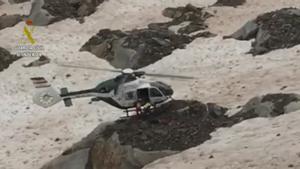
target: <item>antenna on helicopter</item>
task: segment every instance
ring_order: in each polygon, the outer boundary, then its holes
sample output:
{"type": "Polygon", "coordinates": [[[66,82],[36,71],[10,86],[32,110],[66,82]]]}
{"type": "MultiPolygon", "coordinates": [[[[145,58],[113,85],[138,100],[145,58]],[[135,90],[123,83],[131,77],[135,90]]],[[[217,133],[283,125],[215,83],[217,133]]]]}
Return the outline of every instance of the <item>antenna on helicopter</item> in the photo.
{"type": "Polygon", "coordinates": [[[140,77],[144,75],[149,76],[163,78],[170,78],[187,79],[196,79],[196,77],[189,76],[177,75],[164,74],[152,73],[147,73],[144,71],[138,71],[128,68],[121,70],[112,69],[104,68],[100,68],[92,66],[78,65],[67,63],[62,63],[55,61],[55,62],[58,66],[71,68],[86,69],[101,71],[104,71],[116,73],[129,74],[134,74],[135,76],[140,77]]]}

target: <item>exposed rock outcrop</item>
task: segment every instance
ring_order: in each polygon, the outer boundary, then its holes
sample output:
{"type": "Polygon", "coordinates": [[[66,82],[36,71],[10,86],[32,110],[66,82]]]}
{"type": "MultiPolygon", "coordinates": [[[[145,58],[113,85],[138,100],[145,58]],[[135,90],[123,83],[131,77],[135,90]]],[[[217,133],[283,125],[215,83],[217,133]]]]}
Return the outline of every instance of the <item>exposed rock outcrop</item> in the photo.
{"type": "Polygon", "coordinates": [[[256,40],[252,44],[252,48],[250,51],[251,54],[256,55],[263,54],[269,52],[273,50],[285,48],[289,48],[294,46],[300,44],[300,9],[294,8],[286,8],[272,12],[267,13],[259,16],[254,20],[247,23],[240,29],[236,32],[231,35],[223,37],[226,38],[234,38],[240,40],[249,40],[254,38],[256,40]]]}
{"type": "Polygon", "coordinates": [[[216,129],[220,127],[229,127],[240,122],[251,118],[262,117],[274,117],[300,109],[300,96],[296,94],[282,94],[270,94],[253,98],[244,106],[241,111],[231,117],[224,116],[228,109],[212,103],[206,104],[196,101],[173,100],[156,109],[153,113],[131,118],[122,119],[115,122],[101,124],[89,135],[80,142],[75,144],[60,156],[44,166],[42,169],[64,169],[68,168],[77,169],[140,169],[145,165],[159,158],[174,154],[187,149],[198,145],[211,138],[210,134],[216,129]]]}
{"type": "Polygon", "coordinates": [[[30,0],[9,0],[7,1],[11,4],[17,4],[26,2],[30,2],[30,0]]]}
{"type": "Polygon", "coordinates": [[[188,36],[175,34],[168,31],[160,30],[162,31],[148,29],[132,30],[134,31],[123,32],[119,30],[113,31],[106,29],[100,31],[97,35],[92,37],[81,49],[81,51],[88,51],[100,58],[107,60],[113,66],[117,68],[130,68],[137,69],[146,66],[155,62],[172,53],[173,50],[180,48],[184,48],[186,44],[190,43],[193,39],[188,36]]]}
{"type": "Polygon", "coordinates": [[[209,32],[203,32],[207,27],[205,20],[212,15],[206,12],[205,12],[203,8],[198,8],[191,5],[186,5],[188,6],[175,8],[166,8],[163,12],[164,16],[172,18],[172,21],[163,23],[152,23],[148,25],[148,28],[128,31],[112,30],[106,29],[100,30],[98,34],[92,37],[88,42],[84,44],[80,51],[88,51],[100,58],[107,60],[113,66],[117,68],[130,68],[137,69],[153,63],[172,53],[176,49],[181,49],[198,37],[210,37],[214,35],[209,32]]]}
{"type": "Polygon", "coordinates": [[[237,121],[246,120],[251,118],[262,117],[275,117],[284,114],[290,113],[300,109],[300,95],[296,94],[288,94],[278,93],[276,94],[269,94],[252,98],[250,101],[243,106],[241,111],[234,115],[232,118],[237,119],[239,120],[237,121]]]}
{"type": "Polygon", "coordinates": [[[23,67],[37,67],[50,63],[51,60],[47,57],[43,55],[39,57],[40,58],[36,60],[32,62],[31,62],[28,64],[24,64],[23,67]]]}
{"type": "Polygon", "coordinates": [[[210,108],[205,104],[195,101],[174,100],[158,108],[154,112],[139,119],[133,119],[117,121],[115,125],[106,127],[108,128],[104,132],[104,136],[108,135],[109,136],[116,131],[120,136],[120,143],[123,145],[129,145],[146,151],[163,150],[181,151],[200,144],[209,139],[210,139],[210,133],[214,131],[217,128],[222,127],[226,127],[229,120],[224,114],[228,110],[225,108],[221,108],[223,114],[217,115],[213,109],[217,107],[210,106],[210,108]],[[211,110],[207,109],[211,108],[211,110]]]}
{"type": "Polygon", "coordinates": [[[42,169],[62,169],[65,167],[81,166],[77,169],[85,169],[84,166],[88,169],[140,169],[145,165],[159,158],[178,153],[179,151],[199,144],[210,138],[210,133],[216,128],[222,126],[226,126],[226,120],[228,120],[224,115],[227,109],[213,104],[208,105],[195,101],[188,101],[179,100],[172,101],[156,110],[154,113],[145,115],[138,118],[132,118],[120,120],[113,123],[106,123],[99,126],[87,137],[64,152],[61,156],[44,166],[42,169]],[[87,155],[86,150],[89,150],[88,159],[83,158],[85,165],[77,165],[78,161],[77,157],[87,155]]]}
{"type": "Polygon", "coordinates": [[[83,23],[83,18],[90,15],[96,11],[97,6],[101,4],[105,0],[33,0],[31,11],[29,17],[33,22],[33,25],[42,26],[48,25],[54,22],[57,22],[65,19],[70,18],[76,19],[83,23]]]}
{"type": "Polygon", "coordinates": [[[205,22],[208,18],[213,16],[213,15],[205,11],[205,9],[196,7],[190,4],[189,4],[184,7],[170,8],[168,8],[164,9],[162,13],[165,17],[172,18],[172,21],[168,22],[160,23],[152,23],[147,26],[151,29],[158,30],[168,30],[174,33],[187,35],[208,28],[207,24],[205,22]]]}
{"type": "Polygon", "coordinates": [[[5,15],[0,16],[0,30],[10,27],[13,27],[14,26],[23,20],[23,17],[20,15],[9,15],[3,14],[5,15]]]}
{"type": "Polygon", "coordinates": [[[245,2],[246,4],[246,0],[219,0],[212,6],[229,6],[236,7],[244,4],[245,2]]]}
{"type": "Polygon", "coordinates": [[[19,59],[21,58],[15,55],[10,54],[10,52],[5,49],[1,47],[0,48],[0,72],[9,67],[9,65],[13,63],[15,61],[19,59]]]}
{"type": "Polygon", "coordinates": [[[113,123],[108,123],[99,125],[94,131],[80,142],[76,144],[66,151],[60,156],[56,158],[42,167],[42,169],[70,169],[68,168],[77,169],[140,169],[145,165],[157,159],[177,153],[176,151],[153,151],[149,152],[140,150],[129,145],[121,145],[119,141],[119,137],[117,133],[114,134],[107,138],[103,138],[103,133],[108,125],[113,125],[113,123]]]}

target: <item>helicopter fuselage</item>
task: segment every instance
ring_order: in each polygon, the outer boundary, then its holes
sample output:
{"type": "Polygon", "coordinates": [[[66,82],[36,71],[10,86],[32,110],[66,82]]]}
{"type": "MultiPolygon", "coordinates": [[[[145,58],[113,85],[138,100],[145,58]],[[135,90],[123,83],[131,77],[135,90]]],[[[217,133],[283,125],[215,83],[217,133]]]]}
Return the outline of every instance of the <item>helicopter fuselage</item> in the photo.
{"type": "Polygon", "coordinates": [[[173,93],[171,87],[161,82],[155,81],[157,82],[152,82],[142,78],[138,78],[134,76],[130,75],[120,75],[113,79],[108,80],[101,83],[94,88],[90,89],[73,92],[68,92],[66,88],[62,88],[60,96],[64,101],[66,106],[72,106],[71,100],[76,98],[87,97],[94,97],[90,100],[93,102],[98,101],[103,101],[115,107],[122,109],[127,109],[135,107],[137,102],[139,102],[142,104],[150,103],[151,105],[155,105],[161,103],[165,101],[171,97],[173,93]]]}

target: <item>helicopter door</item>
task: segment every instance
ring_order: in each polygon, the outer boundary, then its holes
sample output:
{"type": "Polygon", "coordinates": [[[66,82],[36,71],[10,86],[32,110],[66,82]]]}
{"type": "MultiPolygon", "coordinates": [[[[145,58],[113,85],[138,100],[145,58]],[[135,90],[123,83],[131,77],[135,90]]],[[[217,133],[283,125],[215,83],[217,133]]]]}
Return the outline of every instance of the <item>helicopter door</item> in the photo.
{"type": "Polygon", "coordinates": [[[149,89],[147,88],[141,88],[143,89],[138,89],[137,92],[137,98],[142,100],[144,102],[149,102],[150,101],[149,98],[149,89]]]}
{"type": "Polygon", "coordinates": [[[134,102],[135,104],[136,99],[136,95],[135,91],[129,91],[125,93],[125,96],[123,100],[123,104],[127,106],[129,106],[133,104],[134,102]]]}
{"type": "Polygon", "coordinates": [[[158,103],[164,101],[164,97],[163,95],[158,89],[154,88],[150,88],[149,91],[150,89],[150,99],[151,103],[155,104],[153,103],[158,103]]]}

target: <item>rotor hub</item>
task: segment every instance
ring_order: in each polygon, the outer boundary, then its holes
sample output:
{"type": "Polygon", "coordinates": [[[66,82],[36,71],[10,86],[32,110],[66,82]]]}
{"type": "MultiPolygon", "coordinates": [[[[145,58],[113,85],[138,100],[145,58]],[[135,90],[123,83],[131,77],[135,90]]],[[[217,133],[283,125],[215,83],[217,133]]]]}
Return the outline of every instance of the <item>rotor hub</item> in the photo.
{"type": "Polygon", "coordinates": [[[133,74],[134,72],[132,69],[128,68],[125,69],[121,71],[123,72],[121,73],[126,74],[133,74]]]}

